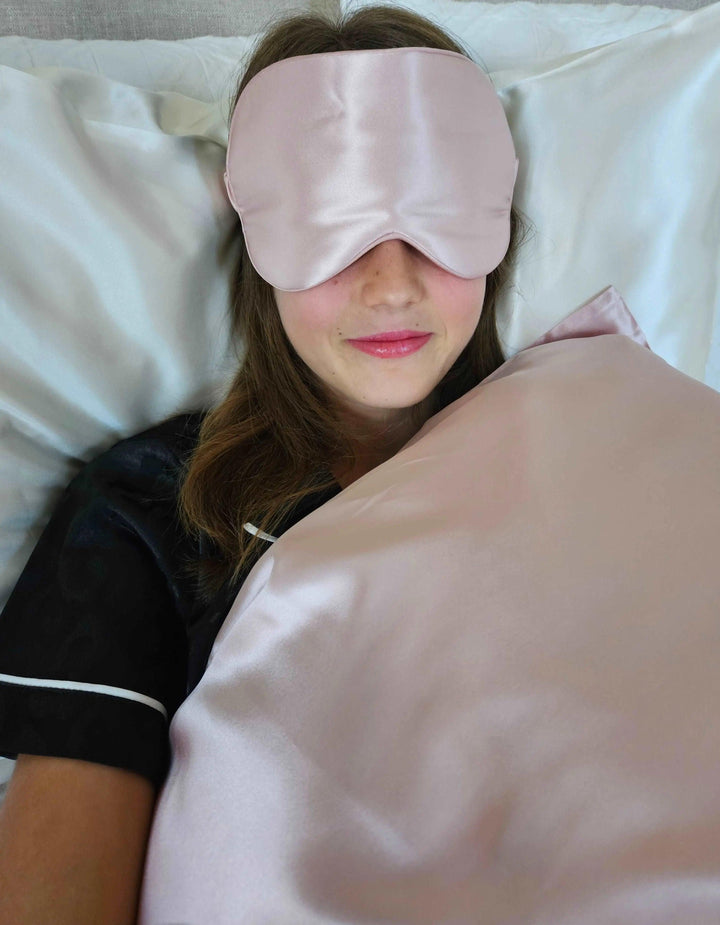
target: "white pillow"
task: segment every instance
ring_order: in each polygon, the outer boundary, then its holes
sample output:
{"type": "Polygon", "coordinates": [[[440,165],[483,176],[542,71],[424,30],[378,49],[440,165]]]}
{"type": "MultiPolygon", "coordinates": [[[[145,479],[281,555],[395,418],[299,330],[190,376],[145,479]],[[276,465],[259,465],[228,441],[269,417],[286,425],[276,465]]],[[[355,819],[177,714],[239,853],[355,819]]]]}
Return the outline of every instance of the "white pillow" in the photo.
{"type": "Polygon", "coordinates": [[[234,37],[205,36],[180,40],[81,40],[69,39],[55,40],[35,39],[22,36],[0,36],[0,63],[45,77],[45,68],[57,67],[70,68],[104,76],[118,82],[147,90],[172,91],[206,102],[214,102],[229,93],[232,85],[244,70],[244,62],[258,35],[234,37]]]}
{"type": "Polygon", "coordinates": [[[517,289],[505,303],[509,352],[526,344],[529,335],[537,336],[571,307],[611,282],[618,289],[643,330],[653,351],[680,370],[719,390],[720,244],[718,147],[720,134],[720,6],[718,2],[655,29],[550,62],[540,72],[523,80],[515,71],[510,84],[495,76],[496,86],[503,100],[520,159],[515,203],[535,221],[538,231],[519,264],[514,280],[517,289]]]}
{"type": "MultiPolygon", "coordinates": [[[[180,410],[195,408],[215,399],[237,366],[228,342],[227,293],[236,250],[220,258],[217,247],[235,218],[222,184],[229,97],[251,39],[204,38],[179,42],[51,42],[0,38],[0,117],[4,135],[0,158],[0,307],[3,336],[0,345],[0,607],[4,604],[62,490],[81,464],[118,440],[180,410]],[[29,45],[41,67],[5,60],[29,45]],[[51,64],[71,51],[79,56],[72,67],[51,64]],[[148,65],[153,48],[163,57],[160,65],[148,65]],[[116,79],[92,71],[107,65],[116,79]],[[238,64],[232,64],[232,42],[237,42],[238,64]]],[[[600,11],[583,4],[463,3],[406,4],[442,23],[441,10],[453,15],[446,24],[474,51],[471,34],[485,37],[476,50],[488,67],[503,67],[493,78],[506,106],[520,161],[515,202],[537,223],[536,237],[522,250],[514,284],[500,306],[500,328],[509,357],[610,284],[620,291],[657,354],[684,372],[720,389],[717,363],[709,355],[713,322],[717,319],[720,179],[716,166],[720,121],[720,3],[691,13],[611,4],[600,11]],[[545,32],[519,31],[518,21],[531,14],[546,21],[545,32]],[[590,48],[594,15],[598,20],[601,48],[590,48]],[[663,25],[627,36],[636,27],[665,21],[663,25]],[[567,57],[545,61],[549,49],[567,57]],[[524,55],[529,77],[521,78],[524,55]]]]}
{"type": "MultiPolygon", "coordinates": [[[[598,46],[665,23],[684,15],[686,11],[648,5],[512,2],[487,3],[452,0],[420,0],[400,4],[440,23],[479,51],[484,67],[493,72],[516,67],[526,68],[555,57],[598,46]]],[[[47,40],[16,36],[0,36],[0,63],[35,73],[46,67],[69,67],[94,73],[147,90],[170,90],[209,102],[219,99],[230,81],[244,70],[244,60],[258,34],[250,36],[230,37],[205,36],[173,41],[149,40],[133,41],[111,40],[47,40]]],[[[358,9],[378,0],[352,3],[358,9]]],[[[341,9],[349,9],[349,3],[339,2],[341,9]]]]}
{"type": "Polygon", "coordinates": [[[236,366],[228,350],[227,300],[230,261],[219,266],[218,245],[233,219],[222,181],[227,131],[220,107],[170,93],[144,91],[75,70],[55,69],[43,78],[0,65],[0,121],[4,127],[0,171],[0,223],[5,231],[0,263],[2,317],[0,423],[4,437],[0,458],[0,587],[3,601],[32,546],[27,531],[50,513],[54,496],[79,466],[109,444],[172,413],[177,408],[193,408],[210,398],[236,366]]]}
{"type": "MultiPolygon", "coordinates": [[[[493,73],[516,68],[527,70],[564,55],[600,46],[678,19],[687,11],[648,5],[627,5],[616,3],[486,2],[467,0],[402,0],[402,6],[436,22],[473,52],[485,69],[493,73]]],[[[340,8],[344,11],[377,4],[377,0],[340,0],[340,8]]]]}

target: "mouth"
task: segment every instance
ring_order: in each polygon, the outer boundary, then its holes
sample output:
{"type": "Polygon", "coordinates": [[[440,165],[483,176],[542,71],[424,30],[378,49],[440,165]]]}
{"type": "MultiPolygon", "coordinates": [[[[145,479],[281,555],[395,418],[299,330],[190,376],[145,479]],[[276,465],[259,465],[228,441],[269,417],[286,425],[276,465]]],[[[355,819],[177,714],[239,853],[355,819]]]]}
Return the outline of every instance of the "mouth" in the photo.
{"type": "Polygon", "coordinates": [[[405,340],[417,337],[426,337],[431,332],[423,332],[415,330],[399,330],[397,331],[390,331],[372,335],[368,335],[363,337],[352,339],[353,341],[382,342],[391,342],[405,340]]]}
{"type": "Polygon", "coordinates": [[[432,337],[432,333],[419,334],[415,332],[387,332],[387,333],[369,338],[348,339],[348,344],[367,354],[382,358],[394,358],[406,356],[414,353],[421,349],[432,337]]]}

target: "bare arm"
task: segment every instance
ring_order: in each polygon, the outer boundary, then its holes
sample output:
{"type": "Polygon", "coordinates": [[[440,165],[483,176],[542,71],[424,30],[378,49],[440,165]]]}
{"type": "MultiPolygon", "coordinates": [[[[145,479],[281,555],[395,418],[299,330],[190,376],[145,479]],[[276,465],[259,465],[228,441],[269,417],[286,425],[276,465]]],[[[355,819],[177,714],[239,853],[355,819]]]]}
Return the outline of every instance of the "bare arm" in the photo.
{"type": "Polygon", "coordinates": [[[139,894],[156,792],[151,782],[137,773],[73,759],[20,755],[0,810],[0,925],[135,925],[139,894]]]}

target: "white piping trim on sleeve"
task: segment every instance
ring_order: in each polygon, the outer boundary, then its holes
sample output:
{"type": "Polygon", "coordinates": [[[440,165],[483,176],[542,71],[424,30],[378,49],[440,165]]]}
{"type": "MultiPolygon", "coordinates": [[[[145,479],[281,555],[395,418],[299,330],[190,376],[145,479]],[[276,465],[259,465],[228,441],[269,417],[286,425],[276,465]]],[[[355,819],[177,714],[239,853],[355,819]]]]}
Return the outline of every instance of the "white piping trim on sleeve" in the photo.
{"type": "Polygon", "coordinates": [[[243,527],[246,531],[254,535],[257,535],[261,538],[270,542],[275,542],[278,538],[270,535],[260,530],[251,523],[248,522],[243,525],[243,527]]]}
{"type": "Polygon", "coordinates": [[[163,704],[151,697],[135,692],[107,685],[75,681],[68,681],[53,679],[41,679],[9,675],[0,673],[0,680],[8,683],[31,687],[50,688],[98,693],[122,698],[141,703],[157,710],[168,720],[167,711],[163,704]]]}

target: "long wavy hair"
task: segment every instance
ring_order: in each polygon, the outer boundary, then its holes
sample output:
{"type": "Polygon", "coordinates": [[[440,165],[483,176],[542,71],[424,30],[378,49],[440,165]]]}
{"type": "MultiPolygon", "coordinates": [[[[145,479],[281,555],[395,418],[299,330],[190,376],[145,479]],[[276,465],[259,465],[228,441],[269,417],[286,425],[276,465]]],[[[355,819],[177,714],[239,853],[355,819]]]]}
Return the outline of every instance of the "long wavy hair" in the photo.
{"type": "MultiPolygon", "coordinates": [[[[185,531],[208,544],[212,552],[193,564],[197,590],[208,601],[226,583],[233,585],[268,545],[242,528],[247,521],[270,535],[305,495],[336,484],[329,467],[336,463],[351,467],[364,440],[315,374],[297,355],[284,332],[271,286],[260,277],[250,261],[239,218],[229,237],[240,241],[240,253],[230,281],[230,308],[233,340],[245,353],[225,397],[205,414],[197,444],[183,468],[177,510],[185,531]]],[[[228,126],[238,97],[254,75],[275,62],[295,56],[339,51],[404,47],[431,47],[458,52],[475,61],[461,43],[428,19],[401,7],[371,6],[335,18],[309,13],[286,15],[270,23],[250,56],[231,102],[228,126]]],[[[513,206],[510,217],[511,236],[508,249],[500,265],[487,276],[483,307],[476,330],[460,356],[431,394],[409,410],[416,430],[431,416],[468,391],[505,362],[496,327],[496,298],[510,278],[518,250],[529,234],[533,224],[513,206]]]]}

